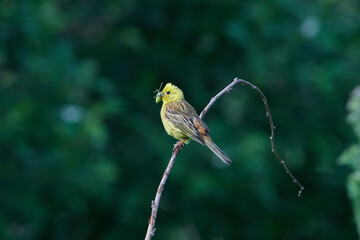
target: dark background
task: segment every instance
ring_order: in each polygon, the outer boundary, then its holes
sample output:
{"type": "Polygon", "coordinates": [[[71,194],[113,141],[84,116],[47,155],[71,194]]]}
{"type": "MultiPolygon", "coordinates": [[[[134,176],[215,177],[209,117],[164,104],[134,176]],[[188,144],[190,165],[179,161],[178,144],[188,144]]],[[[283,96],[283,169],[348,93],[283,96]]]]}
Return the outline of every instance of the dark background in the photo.
{"type": "Polygon", "coordinates": [[[297,197],[298,188],[287,175],[271,151],[269,126],[260,96],[249,87],[239,85],[215,103],[204,119],[216,144],[230,156],[234,163],[228,168],[208,149],[194,142],[186,146],[177,158],[164,190],[157,221],[155,239],[193,240],[202,239],[277,239],[296,240],[305,239],[348,240],[357,239],[356,228],[345,184],[349,169],[338,165],[337,157],[356,140],[353,130],[346,122],[346,103],[353,88],[360,83],[360,3],[354,0],[287,1],[233,0],[189,1],[143,0],[107,0],[103,1],[35,0],[29,1],[1,0],[0,8],[0,239],[10,240],[45,239],[102,239],[144,239],[150,212],[150,204],[169,159],[175,139],[167,135],[160,120],[160,104],[154,104],[153,91],[163,83],[172,82],[183,90],[186,98],[199,113],[212,97],[238,76],[258,86],[267,96],[277,130],[275,140],[278,151],[305,189],[301,198],[297,197]]]}

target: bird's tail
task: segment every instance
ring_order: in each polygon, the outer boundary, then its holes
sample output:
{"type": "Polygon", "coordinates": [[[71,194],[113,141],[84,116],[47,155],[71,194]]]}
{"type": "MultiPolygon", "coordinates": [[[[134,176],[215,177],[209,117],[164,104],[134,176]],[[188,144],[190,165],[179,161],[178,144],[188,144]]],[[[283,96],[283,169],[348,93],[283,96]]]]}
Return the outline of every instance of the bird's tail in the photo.
{"type": "Polygon", "coordinates": [[[232,163],[232,162],[228,156],[209,138],[211,137],[206,137],[204,138],[206,146],[208,146],[212,152],[216,154],[224,163],[228,164],[228,165],[232,163]]]}

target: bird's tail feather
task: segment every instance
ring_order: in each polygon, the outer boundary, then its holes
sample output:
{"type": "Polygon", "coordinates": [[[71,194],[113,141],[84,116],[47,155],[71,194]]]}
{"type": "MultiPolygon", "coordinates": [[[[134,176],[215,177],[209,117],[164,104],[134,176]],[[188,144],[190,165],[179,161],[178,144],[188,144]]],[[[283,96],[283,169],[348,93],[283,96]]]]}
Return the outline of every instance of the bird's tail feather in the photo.
{"type": "Polygon", "coordinates": [[[209,138],[205,138],[205,142],[206,146],[208,146],[212,152],[216,154],[224,163],[228,164],[228,165],[232,163],[232,162],[228,156],[209,138]]]}

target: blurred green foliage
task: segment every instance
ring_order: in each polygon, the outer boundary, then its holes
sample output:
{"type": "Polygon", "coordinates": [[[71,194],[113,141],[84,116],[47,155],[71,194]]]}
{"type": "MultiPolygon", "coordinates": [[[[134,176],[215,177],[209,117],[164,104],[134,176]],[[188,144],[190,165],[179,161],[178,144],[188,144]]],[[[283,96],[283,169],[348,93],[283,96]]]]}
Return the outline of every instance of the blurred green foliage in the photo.
{"type": "Polygon", "coordinates": [[[156,239],[285,239],[289,240],[312,239],[357,239],[355,223],[345,187],[347,169],[336,164],[336,157],[357,139],[345,121],[345,106],[349,93],[359,82],[360,34],[360,3],[354,0],[288,1],[279,0],[263,1],[211,0],[207,1],[123,0],[81,0],[77,1],[35,0],[24,1],[1,0],[0,8],[0,239],[55,239],[143,239],[150,213],[150,204],[169,158],[174,140],[165,133],[159,116],[160,106],[154,104],[153,92],[161,83],[172,82],[184,90],[186,99],[200,112],[210,99],[236,76],[254,83],[266,94],[277,130],[275,140],[277,149],[305,189],[300,199],[296,197],[298,190],[272,154],[269,140],[270,132],[261,98],[251,88],[238,86],[214,105],[204,119],[210,129],[213,141],[231,157],[233,164],[227,168],[207,149],[196,143],[188,144],[179,155],[164,190],[157,222],[156,239]]]}
{"type": "Polygon", "coordinates": [[[349,198],[352,200],[353,206],[353,210],[356,222],[359,235],[360,237],[360,85],[353,90],[350,100],[347,105],[349,113],[347,118],[348,122],[352,125],[356,134],[359,138],[358,143],[353,145],[343,152],[339,159],[339,163],[349,165],[353,171],[349,176],[347,182],[347,186],[349,198]]]}

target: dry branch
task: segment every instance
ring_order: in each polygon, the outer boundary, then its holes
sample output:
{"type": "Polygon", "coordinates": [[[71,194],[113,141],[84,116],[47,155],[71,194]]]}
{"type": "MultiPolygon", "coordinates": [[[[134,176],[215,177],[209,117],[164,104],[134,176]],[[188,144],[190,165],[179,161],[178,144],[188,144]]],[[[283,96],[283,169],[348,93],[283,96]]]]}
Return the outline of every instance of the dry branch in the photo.
{"type": "MultiPolygon", "coordinates": [[[[272,118],[270,110],[265,96],[260,89],[251,83],[241,79],[235,78],[234,81],[227,86],[214,97],[210,101],[204,109],[199,116],[202,119],[214,103],[224,94],[229,92],[232,88],[232,87],[238,83],[242,83],[242,85],[247,85],[251,87],[255,90],[260,94],[266,110],[266,115],[269,120],[271,130],[271,134],[270,139],[271,143],[272,151],[284,168],[286,172],[291,178],[299,187],[298,197],[300,197],[302,192],[304,188],[299,182],[293,175],[288,168],[285,163],[277,152],[274,145],[275,127],[272,118]]],[[[155,223],[157,215],[159,205],[164,186],[172,168],[176,157],[184,145],[182,141],[178,141],[174,146],[171,158],[160,182],[155,198],[151,203],[152,210],[146,235],[144,240],[150,240],[154,236],[155,232],[155,223]]]]}

